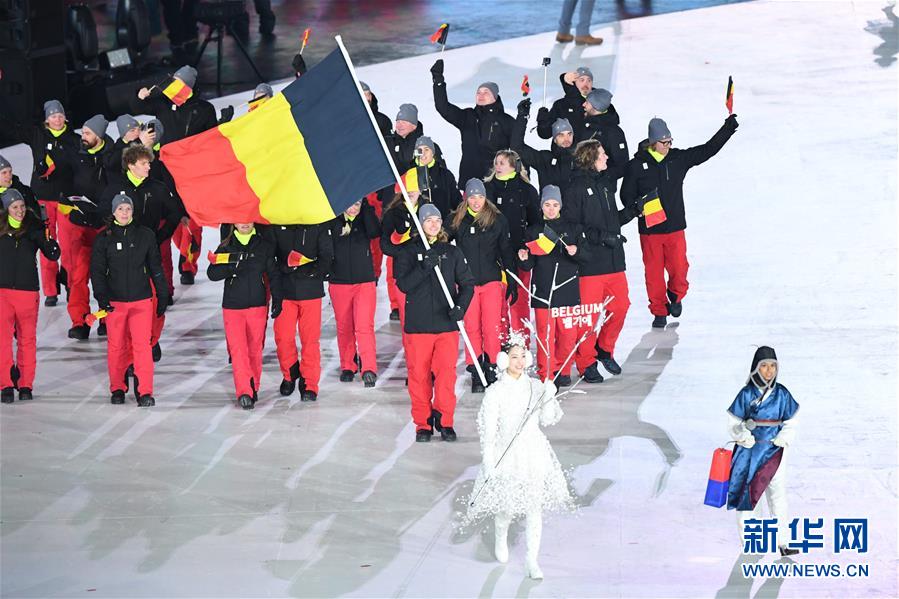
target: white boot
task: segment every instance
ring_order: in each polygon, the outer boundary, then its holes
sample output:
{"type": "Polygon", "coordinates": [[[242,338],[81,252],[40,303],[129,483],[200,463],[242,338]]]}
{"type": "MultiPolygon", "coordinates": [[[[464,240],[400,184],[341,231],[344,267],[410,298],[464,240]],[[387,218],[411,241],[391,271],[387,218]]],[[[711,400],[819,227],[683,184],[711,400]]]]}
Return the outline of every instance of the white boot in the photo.
{"type": "Polygon", "coordinates": [[[533,579],[539,580],[544,578],[542,571],[537,562],[542,533],[542,512],[535,512],[527,514],[526,527],[526,542],[527,546],[526,557],[526,565],[528,576],[533,579]]]}
{"type": "Polygon", "coordinates": [[[507,563],[509,558],[508,539],[508,532],[511,521],[511,518],[504,514],[497,514],[494,519],[495,529],[495,554],[498,562],[503,563],[507,563]]]}

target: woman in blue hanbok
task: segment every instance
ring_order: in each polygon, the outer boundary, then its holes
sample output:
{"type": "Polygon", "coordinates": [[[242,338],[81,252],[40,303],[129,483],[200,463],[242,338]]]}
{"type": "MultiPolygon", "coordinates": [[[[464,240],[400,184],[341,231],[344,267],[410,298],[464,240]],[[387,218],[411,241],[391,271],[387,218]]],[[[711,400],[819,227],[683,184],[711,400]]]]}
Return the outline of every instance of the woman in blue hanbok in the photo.
{"type": "Polygon", "coordinates": [[[787,547],[789,541],[786,490],[785,450],[792,442],[796,433],[796,416],[799,406],[785,386],[777,382],[778,364],[774,349],[762,345],[755,353],[746,385],[740,391],[728,410],[728,432],[737,445],[733,454],[727,504],[729,509],[737,509],[741,537],[744,533],[746,520],[752,518],[761,519],[760,498],[765,495],[771,517],[777,518],[778,543],[781,555],[791,555],[799,552],[787,547]]]}

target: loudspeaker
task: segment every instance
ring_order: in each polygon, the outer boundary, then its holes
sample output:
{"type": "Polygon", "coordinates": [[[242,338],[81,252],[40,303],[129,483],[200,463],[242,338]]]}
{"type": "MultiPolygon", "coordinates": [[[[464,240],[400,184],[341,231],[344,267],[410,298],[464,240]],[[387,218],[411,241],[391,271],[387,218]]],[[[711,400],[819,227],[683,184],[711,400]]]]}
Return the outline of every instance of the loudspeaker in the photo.
{"type": "MultiPolygon", "coordinates": [[[[64,45],[28,54],[21,51],[0,49],[0,96],[3,100],[3,121],[9,120],[20,123],[37,123],[43,119],[42,107],[44,102],[51,99],[58,99],[65,103],[67,97],[66,78],[66,53],[64,45]]],[[[0,134],[9,133],[0,130],[0,134]]]]}
{"type": "Polygon", "coordinates": [[[0,0],[0,49],[13,49],[28,52],[53,48],[64,44],[65,0],[0,0]]]}

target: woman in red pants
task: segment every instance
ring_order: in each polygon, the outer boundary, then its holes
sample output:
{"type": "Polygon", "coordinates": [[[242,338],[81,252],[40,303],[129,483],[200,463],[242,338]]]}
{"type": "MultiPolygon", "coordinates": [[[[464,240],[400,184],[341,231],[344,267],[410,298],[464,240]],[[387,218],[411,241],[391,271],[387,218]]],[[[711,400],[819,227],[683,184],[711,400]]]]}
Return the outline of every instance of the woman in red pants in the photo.
{"type": "Polygon", "coordinates": [[[108,358],[111,398],[112,404],[124,404],[127,385],[125,374],[133,358],[135,394],[138,407],[147,407],[155,405],[153,394],[153,365],[151,343],[151,335],[154,318],[153,287],[157,292],[156,316],[162,316],[168,304],[168,289],[162,269],[160,255],[155,232],[133,221],[134,207],[131,198],[120,192],[111,200],[112,218],[104,231],[99,234],[93,247],[90,269],[93,292],[101,309],[106,311],[108,358]]]}
{"type": "Polygon", "coordinates": [[[454,427],[456,364],[459,348],[458,322],[462,320],[474,294],[474,280],[461,250],[450,244],[443,228],[439,209],[434,204],[423,204],[417,212],[431,247],[427,252],[418,239],[406,245],[396,257],[395,272],[398,286],[405,295],[405,310],[404,329],[409,391],[417,442],[429,442],[435,428],[445,441],[456,441],[456,433],[454,427]],[[450,309],[434,268],[439,267],[454,303],[450,309]]]}
{"type": "Polygon", "coordinates": [[[374,208],[364,199],[353,205],[335,219],[335,228],[332,236],[334,241],[334,264],[328,287],[335,316],[338,347],[341,365],[340,382],[353,382],[357,368],[362,371],[362,377],[365,387],[373,387],[377,379],[376,346],[374,330],[374,317],[376,306],[376,279],[371,258],[371,240],[380,238],[381,230],[374,208]]]}
{"type": "Polygon", "coordinates": [[[271,316],[275,319],[281,312],[283,299],[280,281],[280,275],[275,263],[275,249],[273,244],[258,234],[253,223],[238,223],[210,258],[207,274],[210,281],[225,280],[222,303],[225,332],[231,359],[234,382],[239,405],[245,410],[252,410],[257,400],[262,371],[262,355],[267,323],[268,302],[265,277],[267,277],[272,297],[271,316]]]}
{"type": "MultiPolygon", "coordinates": [[[[465,185],[465,201],[455,212],[449,229],[450,237],[462,251],[474,278],[475,283],[473,300],[465,315],[465,327],[475,352],[481,357],[480,361],[489,386],[496,380],[496,372],[493,360],[500,350],[501,341],[505,334],[502,318],[507,287],[503,283],[503,269],[517,269],[517,261],[510,243],[508,221],[492,202],[487,199],[485,187],[481,180],[472,178],[465,185]]],[[[466,352],[467,371],[471,373],[472,393],[483,393],[484,389],[473,363],[472,357],[466,352]]],[[[517,285],[513,281],[508,287],[512,305],[517,299],[517,285]]]]}
{"type": "Polygon", "coordinates": [[[23,196],[16,189],[8,189],[0,195],[2,206],[0,213],[0,385],[3,403],[12,403],[14,399],[14,387],[18,386],[19,400],[31,400],[36,364],[36,334],[39,299],[38,272],[35,257],[38,248],[47,260],[55,261],[59,256],[59,247],[53,239],[48,238],[44,224],[26,206],[23,196]],[[14,336],[17,344],[16,358],[14,362],[12,347],[14,336]],[[13,380],[13,370],[18,370],[18,380],[13,380]]]}

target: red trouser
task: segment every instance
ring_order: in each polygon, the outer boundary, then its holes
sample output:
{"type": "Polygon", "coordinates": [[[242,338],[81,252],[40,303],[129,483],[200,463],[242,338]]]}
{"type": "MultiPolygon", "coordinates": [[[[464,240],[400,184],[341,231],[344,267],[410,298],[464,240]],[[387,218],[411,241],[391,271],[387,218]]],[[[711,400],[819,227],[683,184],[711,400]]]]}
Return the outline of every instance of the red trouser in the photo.
{"type": "Polygon", "coordinates": [[[666,294],[667,289],[677,296],[677,301],[681,301],[687,293],[689,285],[687,279],[689,265],[686,255],[685,232],[683,230],[666,234],[640,235],[641,246],[645,271],[645,279],[650,311],[654,316],[668,316],[667,304],[669,300],[666,294]],[[666,286],[665,270],[668,274],[668,282],[666,286]]]}
{"type": "MultiPolygon", "coordinates": [[[[534,308],[536,324],[536,333],[540,340],[537,349],[537,355],[538,373],[541,379],[545,379],[547,375],[547,355],[541,347],[541,343],[550,351],[552,362],[552,374],[557,373],[562,367],[563,363],[573,348],[578,336],[578,331],[576,327],[567,329],[563,326],[562,317],[549,318],[549,310],[545,308],[534,308]],[[547,341],[547,323],[550,319],[549,333],[547,341]]],[[[570,361],[562,375],[569,374],[571,369],[570,361]]]]}
{"type": "Polygon", "coordinates": [[[11,368],[15,362],[20,374],[18,382],[20,388],[33,388],[36,365],[36,334],[38,315],[39,293],[35,291],[16,290],[0,288],[0,388],[12,387],[11,368]],[[15,335],[17,347],[15,360],[13,360],[12,344],[15,335]]]}
{"type": "MultiPolygon", "coordinates": [[[[525,319],[530,319],[530,313],[529,294],[513,279],[507,275],[508,279],[508,285],[515,285],[518,290],[518,298],[516,302],[510,305],[511,321],[509,330],[526,333],[527,329],[521,322],[525,319]]],[[[530,288],[531,275],[531,271],[518,269],[516,274],[526,287],[530,288]]],[[[525,335],[526,338],[529,342],[529,335],[525,335]]]]}
{"type": "Polygon", "coordinates": [[[172,237],[171,239],[166,240],[159,246],[163,273],[166,280],[170,295],[174,296],[173,273],[172,248],[172,237]]]}
{"type": "MultiPolygon", "coordinates": [[[[57,281],[57,277],[59,272],[59,264],[55,261],[48,260],[41,252],[40,255],[41,286],[45,296],[58,296],[60,291],[57,281]]],[[[58,215],[57,202],[44,200],[39,200],[39,202],[45,209],[47,216],[47,230],[51,238],[58,239],[57,228],[57,219],[58,215]]]]}
{"type": "MultiPolygon", "coordinates": [[[[578,370],[581,374],[597,360],[596,349],[597,342],[601,349],[613,355],[616,342],[621,331],[629,308],[628,287],[625,272],[579,277],[579,291],[582,304],[602,304],[608,296],[613,298],[606,308],[609,319],[597,335],[590,333],[577,349],[575,358],[578,370]]],[[[591,325],[582,327],[578,332],[579,336],[595,326],[598,313],[592,315],[591,325]]]]}
{"type": "Polygon", "coordinates": [[[190,220],[186,229],[183,225],[179,224],[174,233],[172,239],[176,247],[181,247],[182,242],[186,243],[185,236],[189,235],[192,239],[192,249],[189,262],[186,255],[180,255],[179,260],[179,272],[184,273],[188,272],[195,275],[198,271],[198,260],[200,252],[202,237],[202,227],[191,220],[190,220]]]}
{"type": "Polygon", "coordinates": [[[73,326],[84,325],[84,316],[90,312],[90,295],[88,285],[92,248],[98,232],[93,229],[72,224],[67,215],[60,214],[58,222],[61,234],[64,229],[67,245],[65,251],[67,257],[64,263],[67,274],[68,285],[67,310],[73,326]]]}
{"type": "Polygon", "coordinates": [[[435,334],[423,333],[407,333],[405,337],[406,355],[408,375],[408,389],[411,400],[411,414],[417,429],[429,429],[427,421],[431,414],[433,396],[433,408],[442,413],[441,424],[452,428],[456,401],[454,389],[456,381],[456,364],[459,342],[459,331],[435,334]],[[432,386],[432,372],[434,377],[432,386]]]}
{"type": "MultiPolygon", "coordinates": [[[[71,269],[72,245],[73,238],[79,228],[78,226],[73,224],[69,219],[68,213],[62,210],[67,210],[67,206],[57,205],[56,216],[56,228],[57,240],[60,247],[60,258],[59,260],[61,267],[65,269],[68,274],[71,269]]],[[[67,294],[71,295],[72,291],[70,286],[67,294]]]]}
{"type": "Polygon", "coordinates": [[[234,383],[237,396],[246,395],[254,397],[254,389],[258,392],[262,371],[262,360],[263,344],[266,331],[268,310],[266,305],[243,309],[223,309],[223,317],[227,344],[230,352],[234,383]]]}
{"type": "Polygon", "coordinates": [[[358,353],[361,361],[361,371],[377,372],[376,353],[376,343],[374,331],[374,318],[377,292],[375,282],[357,284],[329,284],[329,292],[335,316],[337,337],[341,369],[355,372],[357,368],[353,357],[358,353]]]}
{"type": "Polygon", "coordinates": [[[394,264],[394,260],[392,256],[388,256],[386,261],[387,279],[387,288],[390,305],[391,310],[398,309],[402,312],[404,303],[404,298],[402,293],[397,286],[393,272],[394,264]]]}
{"type": "Polygon", "coordinates": [[[115,309],[106,316],[108,356],[107,358],[110,381],[110,391],[125,390],[125,373],[129,365],[133,363],[135,376],[139,379],[139,395],[153,395],[153,365],[150,339],[154,316],[153,298],[129,302],[112,301],[111,306],[115,309]]]}
{"type": "Polygon", "coordinates": [[[317,393],[319,388],[319,381],[321,372],[320,355],[321,317],[321,298],[306,300],[283,300],[281,313],[274,321],[274,334],[276,345],[276,351],[283,378],[290,381],[290,368],[299,359],[295,339],[298,330],[301,347],[300,373],[305,381],[307,390],[317,393]]]}
{"type": "MultiPolygon", "coordinates": [[[[490,363],[494,363],[501,347],[501,337],[504,333],[501,320],[503,307],[505,306],[504,297],[505,288],[499,280],[482,285],[474,286],[474,295],[470,304],[464,315],[464,325],[475,353],[479,356],[486,353],[490,363]]],[[[471,365],[473,361],[470,355],[466,350],[465,354],[466,364],[471,365]]]]}

